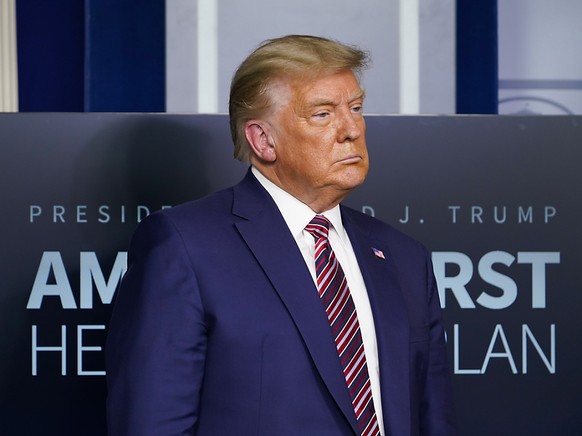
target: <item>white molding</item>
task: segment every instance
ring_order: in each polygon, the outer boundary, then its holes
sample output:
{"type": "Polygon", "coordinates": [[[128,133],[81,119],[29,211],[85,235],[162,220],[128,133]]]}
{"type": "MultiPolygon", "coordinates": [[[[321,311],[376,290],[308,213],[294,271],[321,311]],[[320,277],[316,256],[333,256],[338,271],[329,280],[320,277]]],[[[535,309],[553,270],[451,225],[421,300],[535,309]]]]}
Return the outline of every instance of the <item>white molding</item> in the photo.
{"type": "Polygon", "coordinates": [[[15,0],[0,0],[0,112],[18,112],[18,106],[17,52],[16,48],[16,19],[15,0]]]}
{"type": "Polygon", "coordinates": [[[166,112],[173,113],[196,113],[198,110],[197,85],[197,4],[191,0],[171,0],[166,2],[166,112]]]}
{"type": "Polygon", "coordinates": [[[198,0],[198,36],[197,40],[198,44],[198,113],[218,113],[218,20],[218,4],[217,0],[198,0]]]}
{"type": "Polygon", "coordinates": [[[419,0],[400,0],[399,5],[399,113],[403,114],[418,114],[420,109],[420,29],[419,0]]]}

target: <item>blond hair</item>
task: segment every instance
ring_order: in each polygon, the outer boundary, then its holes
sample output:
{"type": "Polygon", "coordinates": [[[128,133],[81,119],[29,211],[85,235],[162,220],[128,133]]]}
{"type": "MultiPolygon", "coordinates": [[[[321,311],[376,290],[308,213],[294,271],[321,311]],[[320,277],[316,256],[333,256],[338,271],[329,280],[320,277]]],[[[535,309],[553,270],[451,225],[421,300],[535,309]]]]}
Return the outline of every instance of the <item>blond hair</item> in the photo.
{"type": "Polygon", "coordinates": [[[261,117],[272,105],[271,86],[276,79],[287,78],[304,78],[350,70],[358,77],[368,64],[368,54],[360,49],[321,37],[302,35],[289,35],[264,42],[244,60],[235,73],[231,84],[229,106],[230,126],[234,147],[234,157],[242,161],[249,162],[251,151],[245,135],[245,122],[261,117]]]}

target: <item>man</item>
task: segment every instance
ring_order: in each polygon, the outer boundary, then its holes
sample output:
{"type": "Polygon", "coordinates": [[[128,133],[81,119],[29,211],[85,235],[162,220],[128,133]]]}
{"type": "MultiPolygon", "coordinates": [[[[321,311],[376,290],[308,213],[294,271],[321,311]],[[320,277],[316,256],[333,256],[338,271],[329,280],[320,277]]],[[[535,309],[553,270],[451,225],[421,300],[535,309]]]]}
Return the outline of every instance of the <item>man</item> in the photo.
{"type": "Polygon", "coordinates": [[[320,37],[289,36],[265,42],[242,63],[232,81],[230,103],[231,127],[237,158],[251,163],[251,168],[240,184],[203,199],[152,215],[141,223],[130,248],[129,267],[119,292],[109,331],[107,354],[109,435],[320,435],[455,435],[450,383],[436,286],[428,253],[421,245],[374,218],[339,205],[342,200],[367,177],[368,165],[362,109],[364,93],[357,79],[367,60],[364,52],[320,37]]]}

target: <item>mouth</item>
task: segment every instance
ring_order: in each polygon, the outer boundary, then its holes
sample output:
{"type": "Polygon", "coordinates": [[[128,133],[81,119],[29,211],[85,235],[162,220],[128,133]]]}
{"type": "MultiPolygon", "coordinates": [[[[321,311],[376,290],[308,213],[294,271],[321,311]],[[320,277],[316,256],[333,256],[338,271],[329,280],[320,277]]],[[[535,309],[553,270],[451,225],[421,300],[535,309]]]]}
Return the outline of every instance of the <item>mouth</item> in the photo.
{"type": "Polygon", "coordinates": [[[358,163],[362,161],[362,157],[358,154],[351,154],[347,156],[339,160],[338,159],[338,163],[343,164],[351,164],[358,163]]]}

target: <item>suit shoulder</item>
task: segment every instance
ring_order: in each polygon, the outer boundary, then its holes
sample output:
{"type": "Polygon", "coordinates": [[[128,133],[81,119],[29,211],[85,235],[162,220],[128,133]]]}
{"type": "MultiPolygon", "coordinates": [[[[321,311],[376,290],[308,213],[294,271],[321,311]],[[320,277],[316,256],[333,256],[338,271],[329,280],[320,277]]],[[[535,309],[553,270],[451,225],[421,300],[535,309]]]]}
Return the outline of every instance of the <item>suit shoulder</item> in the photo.
{"type": "Polygon", "coordinates": [[[230,215],[233,200],[232,187],[231,187],[195,200],[189,201],[161,211],[155,212],[152,216],[160,215],[168,219],[178,227],[185,225],[190,226],[198,224],[205,224],[216,221],[220,217],[225,217],[227,213],[230,215]]]}
{"type": "Polygon", "coordinates": [[[176,206],[154,212],[140,222],[131,239],[130,248],[131,258],[149,252],[152,247],[157,247],[171,242],[186,246],[188,251],[200,246],[208,246],[214,234],[221,233],[232,224],[232,188],[228,188],[205,197],[180,204],[176,206]]]}

